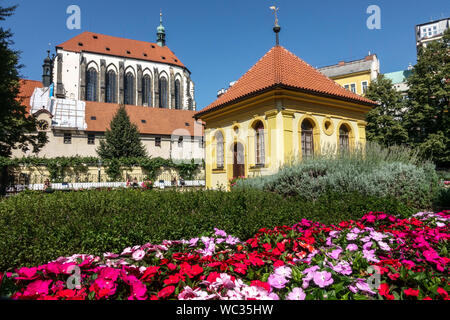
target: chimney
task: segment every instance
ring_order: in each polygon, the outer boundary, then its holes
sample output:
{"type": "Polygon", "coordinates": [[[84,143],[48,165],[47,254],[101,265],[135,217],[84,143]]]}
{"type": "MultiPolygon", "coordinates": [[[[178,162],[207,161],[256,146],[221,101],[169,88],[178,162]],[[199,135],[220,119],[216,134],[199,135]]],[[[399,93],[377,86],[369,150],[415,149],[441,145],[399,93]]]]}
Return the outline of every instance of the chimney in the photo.
{"type": "Polygon", "coordinates": [[[341,61],[337,64],[340,66],[344,66],[345,65],[345,61],[341,61]]]}

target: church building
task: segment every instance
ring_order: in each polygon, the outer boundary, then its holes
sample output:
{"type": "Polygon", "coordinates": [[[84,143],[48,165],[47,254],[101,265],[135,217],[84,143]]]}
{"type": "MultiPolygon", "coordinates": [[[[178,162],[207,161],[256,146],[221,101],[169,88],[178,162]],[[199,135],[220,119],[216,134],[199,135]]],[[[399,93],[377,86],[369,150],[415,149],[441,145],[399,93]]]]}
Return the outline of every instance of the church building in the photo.
{"type": "Polygon", "coordinates": [[[213,103],[196,113],[195,117],[205,122],[206,158],[206,188],[214,189],[223,187],[228,188],[230,179],[237,177],[250,177],[275,174],[282,165],[324,152],[328,148],[351,150],[366,143],[366,115],[377,103],[344,88],[305,62],[283,47],[279,45],[278,34],[281,28],[276,24],[274,30],[277,37],[277,44],[271,49],[246,73],[213,103]]]}
{"type": "MultiPolygon", "coordinates": [[[[97,156],[96,150],[119,106],[124,104],[130,118],[138,127],[144,144],[150,156],[177,159],[204,159],[203,128],[202,123],[193,119],[196,109],[195,90],[190,71],[166,45],[166,33],[161,14],[160,24],[157,28],[157,39],[156,43],[121,38],[89,32],[84,32],[63,43],[56,46],[56,55],[44,59],[42,82],[26,80],[22,81],[22,92],[30,114],[38,118],[38,130],[46,131],[50,142],[36,155],[40,157],[77,156],[97,156]]],[[[34,155],[29,152],[25,154],[16,150],[14,157],[34,155]]]]}

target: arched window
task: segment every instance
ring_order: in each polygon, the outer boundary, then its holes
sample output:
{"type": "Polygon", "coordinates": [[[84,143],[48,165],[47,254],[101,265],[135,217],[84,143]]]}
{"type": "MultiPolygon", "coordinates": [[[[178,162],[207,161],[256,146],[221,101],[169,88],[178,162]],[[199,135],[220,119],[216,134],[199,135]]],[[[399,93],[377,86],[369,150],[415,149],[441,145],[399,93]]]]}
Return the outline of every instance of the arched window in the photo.
{"type": "Polygon", "coordinates": [[[347,126],[346,125],[342,125],[339,130],[339,140],[340,150],[348,151],[349,149],[349,130],[347,126]]]}
{"type": "Polygon", "coordinates": [[[216,140],[216,160],[217,168],[223,168],[224,166],[224,141],[223,134],[219,131],[218,131],[215,136],[216,140]]]}
{"type": "Polygon", "coordinates": [[[314,127],[310,120],[306,119],[302,122],[301,129],[301,134],[302,154],[304,159],[310,157],[314,155],[314,138],[313,131],[314,127]]]}
{"type": "Polygon", "coordinates": [[[125,77],[125,81],[124,96],[124,103],[129,105],[133,105],[135,104],[134,99],[135,86],[134,85],[134,75],[130,72],[128,72],[125,77]]]}
{"type": "Polygon", "coordinates": [[[175,109],[181,109],[181,85],[179,80],[177,79],[175,82],[175,109]]]}
{"type": "Polygon", "coordinates": [[[107,72],[106,77],[106,102],[109,103],[117,103],[117,84],[117,79],[116,74],[114,70],[111,70],[107,72]]]}
{"type": "Polygon", "coordinates": [[[97,71],[93,68],[91,68],[87,71],[86,76],[86,101],[97,101],[98,81],[97,71]]]}
{"type": "Polygon", "coordinates": [[[151,83],[151,79],[149,75],[145,75],[142,79],[142,102],[144,106],[152,106],[152,100],[151,83]]]}
{"type": "Polygon", "coordinates": [[[259,121],[254,125],[255,135],[255,147],[256,165],[264,165],[265,163],[265,150],[264,131],[264,127],[263,122],[259,121]]]}
{"type": "Polygon", "coordinates": [[[159,107],[162,108],[168,108],[167,97],[167,91],[168,93],[167,86],[167,80],[164,78],[160,78],[159,81],[159,107]]]}

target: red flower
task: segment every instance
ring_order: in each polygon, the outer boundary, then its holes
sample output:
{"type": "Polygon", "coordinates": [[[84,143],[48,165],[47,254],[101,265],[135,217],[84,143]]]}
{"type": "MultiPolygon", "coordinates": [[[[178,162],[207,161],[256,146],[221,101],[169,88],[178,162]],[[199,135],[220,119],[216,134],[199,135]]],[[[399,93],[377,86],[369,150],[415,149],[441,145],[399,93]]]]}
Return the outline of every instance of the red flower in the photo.
{"type": "Polygon", "coordinates": [[[152,267],[148,267],[144,273],[144,274],[141,278],[141,280],[148,282],[150,280],[157,274],[160,268],[161,267],[157,267],[151,266],[152,267]]]}
{"type": "Polygon", "coordinates": [[[253,280],[255,281],[251,281],[251,286],[254,286],[259,287],[264,289],[268,292],[272,291],[270,286],[267,282],[263,282],[259,280],[253,280]]]}
{"type": "Polygon", "coordinates": [[[276,268],[282,266],[283,266],[285,265],[284,261],[280,260],[278,260],[273,264],[274,268],[276,268]]]}
{"type": "Polygon", "coordinates": [[[181,274],[177,274],[173,275],[170,275],[168,279],[164,280],[164,284],[168,285],[171,284],[177,284],[181,281],[183,281],[186,279],[183,277],[179,275],[181,274]]]}
{"type": "Polygon", "coordinates": [[[169,286],[162,289],[162,290],[158,292],[158,297],[161,298],[166,298],[170,296],[175,291],[175,287],[173,286],[169,286]]]}
{"type": "Polygon", "coordinates": [[[389,278],[394,281],[399,280],[397,279],[401,276],[400,275],[399,273],[392,274],[394,273],[389,272],[388,275],[389,278]]]}
{"type": "Polygon", "coordinates": [[[379,288],[379,293],[380,295],[385,297],[389,300],[393,300],[396,298],[393,295],[389,294],[389,285],[385,283],[382,283],[379,288]]]}
{"type": "Polygon", "coordinates": [[[206,281],[210,283],[214,283],[219,276],[220,278],[220,274],[217,272],[213,272],[209,274],[206,281]]]}
{"type": "Polygon", "coordinates": [[[176,270],[177,266],[175,264],[171,263],[167,264],[167,266],[168,267],[170,271],[172,271],[176,270]]]}
{"type": "Polygon", "coordinates": [[[404,289],[404,293],[408,296],[411,296],[418,297],[419,293],[419,290],[415,290],[411,288],[407,289],[404,289]]]}
{"type": "Polygon", "coordinates": [[[441,296],[443,298],[446,300],[448,299],[448,295],[447,291],[442,288],[439,287],[437,290],[437,294],[438,292],[441,296]]]}

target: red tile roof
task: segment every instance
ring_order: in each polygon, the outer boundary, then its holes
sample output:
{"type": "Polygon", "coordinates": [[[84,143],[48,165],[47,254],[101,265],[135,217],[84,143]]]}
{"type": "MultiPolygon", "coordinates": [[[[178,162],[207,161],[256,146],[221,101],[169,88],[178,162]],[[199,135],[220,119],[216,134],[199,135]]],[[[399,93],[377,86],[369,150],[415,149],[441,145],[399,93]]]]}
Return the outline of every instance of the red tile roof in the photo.
{"type": "Polygon", "coordinates": [[[88,52],[136,59],[174,65],[184,68],[186,68],[175,55],[167,46],[161,47],[153,43],[104,35],[90,32],[84,32],[61,44],[55,47],[72,52],[88,52]]]}
{"type": "Polygon", "coordinates": [[[305,91],[312,94],[328,96],[334,98],[350,101],[366,105],[376,105],[376,103],[370,100],[353,93],[345,89],[293,54],[282,46],[275,46],[267,53],[225,93],[214,102],[196,114],[196,117],[208,112],[232,103],[251,95],[270,88],[280,86],[305,91]]]}
{"type": "Polygon", "coordinates": [[[42,88],[43,86],[42,82],[34,80],[30,80],[22,79],[20,81],[20,86],[19,99],[23,99],[23,104],[27,107],[26,110],[27,114],[31,111],[31,106],[30,99],[36,87],[37,88],[42,88]]]}
{"type": "MultiPolygon", "coordinates": [[[[183,135],[183,133],[173,133],[178,129],[184,129],[192,136],[203,136],[203,127],[202,122],[194,120],[195,111],[153,108],[149,107],[135,106],[127,105],[126,109],[131,121],[137,125],[141,134],[164,135],[173,135],[171,134],[183,135]],[[141,122],[145,119],[145,123],[141,122]]],[[[119,104],[114,104],[95,102],[86,102],[86,113],[87,131],[98,132],[104,132],[109,128],[109,124],[119,108],[119,104]],[[92,117],[96,117],[94,121],[92,117]]]]}

